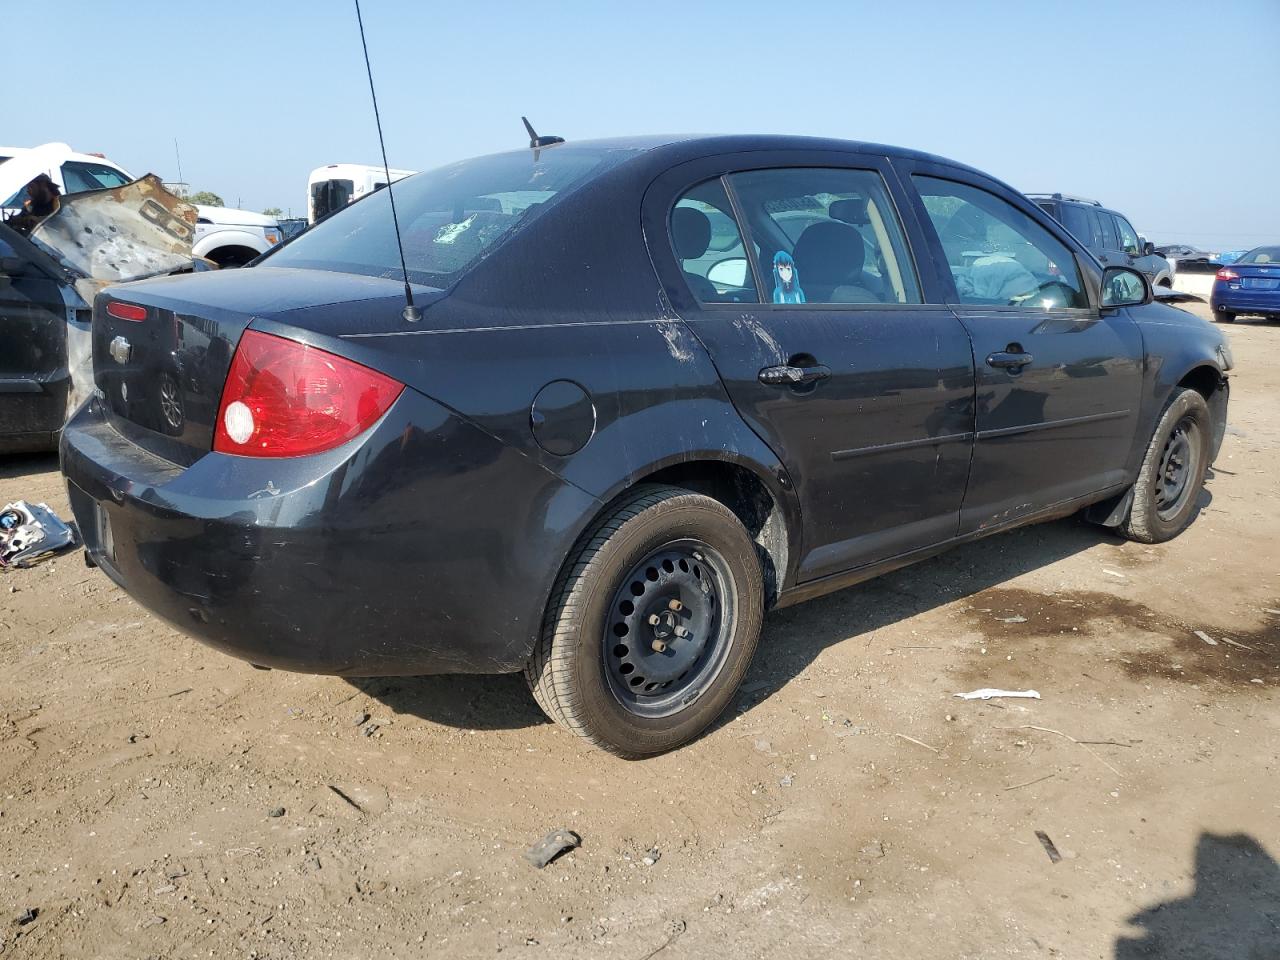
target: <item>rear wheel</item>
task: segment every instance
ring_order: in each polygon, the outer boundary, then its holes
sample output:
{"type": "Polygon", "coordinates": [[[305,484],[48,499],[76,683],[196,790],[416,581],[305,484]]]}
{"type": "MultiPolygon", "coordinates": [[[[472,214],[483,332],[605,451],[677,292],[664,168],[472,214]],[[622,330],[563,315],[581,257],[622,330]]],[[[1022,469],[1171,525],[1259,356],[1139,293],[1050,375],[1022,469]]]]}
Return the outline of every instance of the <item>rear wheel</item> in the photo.
{"type": "Polygon", "coordinates": [[[550,718],[596,746],[625,758],[643,758],[678,747],[702,733],[730,703],[754,654],[763,615],[763,577],[753,541],[734,513],[716,500],[675,487],[642,487],[595,525],[567,563],[549,603],[540,641],[525,671],[533,696],[550,718]]]}
{"type": "Polygon", "coordinates": [[[1228,323],[1233,323],[1237,316],[1231,312],[1219,309],[1216,309],[1214,313],[1214,317],[1217,322],[1228,323]]]}
{"type": "Polygon", "coordinates": [[[1195,390],[1182,388],[1175,392],[1159,422],[1146,451],[1135,487],[1132,508],[1120,530],[1127,538],[1148,543],[1162,542],[1177,536],[1191,523],[1197,511],[1198,501],[1208,463],[1208,450],[1212,429],[1211,416],[1205,398],[1195,390]]]}

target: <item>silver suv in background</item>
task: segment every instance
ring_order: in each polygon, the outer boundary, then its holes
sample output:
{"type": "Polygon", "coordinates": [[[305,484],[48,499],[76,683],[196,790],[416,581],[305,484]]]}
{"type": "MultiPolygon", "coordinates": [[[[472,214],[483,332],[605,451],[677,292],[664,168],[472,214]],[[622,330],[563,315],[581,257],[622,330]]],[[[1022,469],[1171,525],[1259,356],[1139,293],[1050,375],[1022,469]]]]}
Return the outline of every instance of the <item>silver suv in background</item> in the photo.
{"type": "Polygon", "coordinates": [[[1026,194],[1029,198],[1063,225],[1106,266],[1128,266],[1145,274],[1153,286],[1172,287],[1172,267],[1165,258],[1156,253],[1154,245],[1140,236],[1125,216],[1102,206],[1099,202],[1058,193],[1046,194],[1026,194]]]}

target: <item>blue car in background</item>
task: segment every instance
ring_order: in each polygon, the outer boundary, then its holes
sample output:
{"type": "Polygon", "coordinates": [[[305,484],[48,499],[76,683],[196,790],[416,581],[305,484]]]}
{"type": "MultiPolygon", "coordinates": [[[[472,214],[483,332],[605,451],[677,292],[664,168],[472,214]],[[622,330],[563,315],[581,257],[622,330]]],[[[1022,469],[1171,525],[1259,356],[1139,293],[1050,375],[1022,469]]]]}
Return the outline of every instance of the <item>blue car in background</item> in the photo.
{"type": "Polygon", "coordinates": [[[1238,314],[1259,314],[1271,319],[1280,319],[1280,246],[1264,246],[1250,250],[1229,266],[1225,266],[1217,272],[1211,296],[1211,305],[1218,322],[1233,322],[1238,314]]]}

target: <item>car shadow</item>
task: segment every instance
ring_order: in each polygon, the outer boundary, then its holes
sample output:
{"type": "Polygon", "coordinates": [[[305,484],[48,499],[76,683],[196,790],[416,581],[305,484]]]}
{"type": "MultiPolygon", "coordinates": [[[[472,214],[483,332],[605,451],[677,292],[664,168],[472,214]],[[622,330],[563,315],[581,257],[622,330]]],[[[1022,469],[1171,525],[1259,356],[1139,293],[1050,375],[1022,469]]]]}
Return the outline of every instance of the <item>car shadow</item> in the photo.
{"type": "MultiPolygon", "coordinates": [[[[975,594],[1098,545],[1124,542],[1109,530],[1075,518],[1023,528],[950,550],[936,557],[824,597],[767,614],[759,647],[738,699],[739,707],[770,697],[802,672],[824,649],[975,594]]],[[[520,675],[500,676],[447,676],[350,679],[350,683],[395,711],[445,725],[474,729],[514,729],[548,722],[534,702],[520,675]]],[[[737,711],[729,710],[718,723],[726,723],[737,711]]]]}
{"type": "Polygon", "coordinates": [[[35,474],[41,474],[58,468],[58,453],[50,452],[48,453],[26,453],[0,454],[0,480],[14,479],[35,474]]]}
{"type": "Polygon", "coordinates": [[[1121,935],[1115,943],[1114,960],[1146,960],[1152,958],[1199,960],[1277,960],[1280,956],[1280,866],[1255,839],[1244,834],[1223,835],[1202,832],[1195,848],[1194,888],[1188,896],[1161,902],[1130,917],[1128,922],[1141,930],[1135,935],[1121,935]]]}

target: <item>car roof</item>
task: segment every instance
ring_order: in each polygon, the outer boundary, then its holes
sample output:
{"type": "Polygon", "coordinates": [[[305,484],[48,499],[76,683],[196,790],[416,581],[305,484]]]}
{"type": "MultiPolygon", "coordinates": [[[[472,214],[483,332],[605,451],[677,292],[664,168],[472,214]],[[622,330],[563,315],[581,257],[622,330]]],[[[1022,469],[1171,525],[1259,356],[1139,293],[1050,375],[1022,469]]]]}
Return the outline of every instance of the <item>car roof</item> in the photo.
{"type": "MultiPolygon", "coordinates": [[[[105,165],[118,169],[122,169],[113,161],[101,156],[71,151],[65,156],[64,160],[68,160],[105,165]]],[[[0,146],[0,156],[11,158],[27,152],[34,148],[23,147],[0,146]]]]}
{"type": "Polygon", "coordinates": [[[707,134],[681,134],[620,137],[566,142],[541,149],[571,151],[578,149],[598,151],[611,149],[636,151],[637,156],[634,160],[642,160],[664,167],[708,156],[761,151],[825,151],[855,153],[911,159],[954,167],[991,179],[990,174],[962,163],[922,151],[871,142],[797,135],[753,134],[711,135],[707,134]]]}

